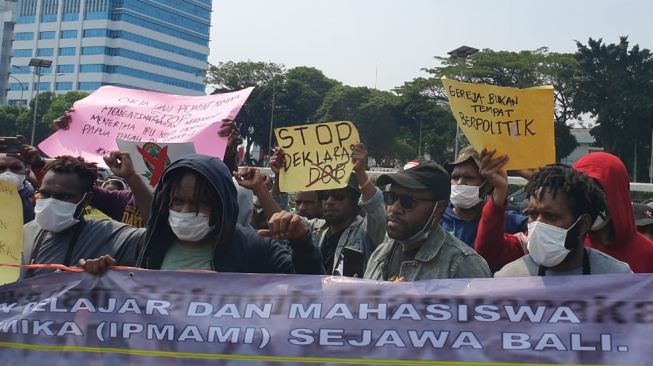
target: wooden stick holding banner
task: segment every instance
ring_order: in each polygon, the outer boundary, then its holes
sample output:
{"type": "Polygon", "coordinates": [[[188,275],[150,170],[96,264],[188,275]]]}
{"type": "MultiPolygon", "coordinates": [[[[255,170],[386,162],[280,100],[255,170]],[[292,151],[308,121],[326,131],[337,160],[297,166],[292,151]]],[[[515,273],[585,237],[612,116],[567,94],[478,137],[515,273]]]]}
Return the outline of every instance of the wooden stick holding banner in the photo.
{"type": "Polygon", "coordinates": [[[320,190],[342,188],[346,186],[354,166],[351,160],[352,145],[360,142],[359,134],[354,124],[348,121],[341,121],[277,128],[275,130],[275,134],[280,147],[284,150],[284,166],[280,171],[280,191],[288,192],[320,190]]]}
{"type": "Polygon", "coordinates": [[[554,91],[552,86],[547,86],[522,89],[461,82],[442,78],[442,82],[453,114],[459,126],[473,147],[480,152],[483,148],[496,149],[498,155],[507,155],[511,158],[506,166],[507,170],[517,169],[536,168],[555,162],[554,121],[554,91]]]}

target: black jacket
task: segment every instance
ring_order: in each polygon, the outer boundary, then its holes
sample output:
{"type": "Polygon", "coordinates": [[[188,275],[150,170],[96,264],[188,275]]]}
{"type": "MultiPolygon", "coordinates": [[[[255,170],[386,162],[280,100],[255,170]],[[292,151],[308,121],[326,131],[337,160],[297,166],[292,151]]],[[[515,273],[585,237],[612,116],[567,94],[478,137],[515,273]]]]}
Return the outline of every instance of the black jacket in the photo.
{"type": "Polygon", "coordinates": [[[168,207],[161,207],[160,190],[172,176],[171,172],[177,169],[191,170],[202,176],[210,182],[223,203],[221,230],[214,244],[212,267],[217,272],[270,273],[295,273],[318,274],[324,273],[321,255],[316,245],[312,245],[310,237],[301,242],[290,242],[291,251],[279,242],[258,236],[254,230],[250,230],[237,225],[238,209],[236,190],[229,171],[223,162],[216,158],[203,155],[192,154],[184,157],[171,164],[165,171],[155,191],[149,220],[147,237],[138,259],[138,266],[147,269],[160,269],[166,253],[176,238],[168,223],[168,207]]]}

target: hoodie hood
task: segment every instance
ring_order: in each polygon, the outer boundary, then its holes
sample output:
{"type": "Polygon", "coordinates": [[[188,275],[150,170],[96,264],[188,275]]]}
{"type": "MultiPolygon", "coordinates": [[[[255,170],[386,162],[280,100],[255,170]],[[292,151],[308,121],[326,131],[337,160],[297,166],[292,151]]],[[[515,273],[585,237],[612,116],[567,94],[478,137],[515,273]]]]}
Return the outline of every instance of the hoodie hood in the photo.
{"type": "MultiPolygon", "coordinates": [[[[636,233],[632,208],[628,173],[624,164],[619,158],[611,154],[603,152],[594,152],[586,155],[575,163],[574,168],[586,174],[598,182],[606,195],[609,213],[614,231],[615,237],[613,245],[623,246],[629,244],[636,233]]],[[[593,238],[593,234],[590,233],[589,238],[593,247],[601,247],[601,244],[593,238]]]]}
{"type": "Polygon", "coordinates": [[[163,199],[161,192],[174,175],[172,173],[180,169],[189,170],[194,172],[208,181],[211,186],[217,193],[222,205],[222,216],[219,220],[219,233],[214,243],[214,254],[223,247],[227,246],[234,232],[239,211],[238,206],[236,189],[233,182],[231,173],[224,163],[217,158],[198,154],[191,154],[183,157],[174,162],[166,168],[155,190],[148,225],[148,231],[145,243],[138,261],[138,267],[158,269],[161,265],[168,249],[176,239],[168,223],[168,207],[160,207],[163,199]]]}

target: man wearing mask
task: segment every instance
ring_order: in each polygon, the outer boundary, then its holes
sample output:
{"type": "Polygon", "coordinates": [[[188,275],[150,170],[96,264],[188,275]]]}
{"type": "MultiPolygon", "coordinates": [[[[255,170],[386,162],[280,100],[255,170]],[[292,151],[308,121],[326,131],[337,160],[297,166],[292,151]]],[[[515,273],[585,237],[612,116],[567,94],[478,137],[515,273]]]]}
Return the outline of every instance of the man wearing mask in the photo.
{"type": "MultiPolygon", "coordinates": [[[[451,175],[451,188],[450,203],[445,210],[440,225],[447,231],[474,249],[478,226],[485,200],[491,189],[479,172],[480,161],[479,154],[472,146],[463,149],[455,161],[446,165],[447,169],[451,175]]],[[[505,233],[517,233],[526,231],[527,217],[512,211],[505,211],[505,233]]]]}
{"type": "MultiPolygon", "coordinates": [[[[83,159],[69,156],[60,156],[43,168],[44,174],[40,188],[40,199],[36,200],[35,213],[35,220],[24,226],[24,239],[23,264],[54,264],[73,265],[83,258],[93,258],[108,254],[115,258],[120,265],[134,266],[139,245],[145,237],[145,229],[136,229],[128,225],[111,220],[86,220],[83,215],[84,207],[92,200],[92,190],[97,178],[97,168],[83,159]]],[[[21,272],[22,278],[52,272],[48,268],[21,272]]],[[[134,190],[148,189],[138,176],[128,182],[134,190]]]]}
{"type": "Polygon", "coordinates": [[[26,178],[30,173],[25,164],[20,158],[12,156],[0,156],[0,180],[13,184],[16,188],[20,196],[23,208],[23,223],[28,223],[34,219],[34,208],[33,210],[34,191],[33,187],[27,182],[26,178]]]}
{"type": "Polygon", "coordinates": [[[431,279],[492,277],[486,261],[464,243],[444,230],[438,223],[446,207],[450,194],[450,176],[440,165],[433,162],[412,162],[397,173],[381,175],[377,182],[380,186],[390,185],[384,192],[384,201],[388,205],[387,226],[388,238],[376,249],[368,263],[365,278],[369,279],[391,281],[414,281],[431,279]]]}
{"type": "Polygon", "coordinates": [[[503,234],[502,217],[508,184],[507,175],[503,168],[508,161],[506,156],[492,160],[493,152],[484,151],[481,156],[481,172],[494,188],[492,199],[485,208],[479,231],[479,241],[482,235],[484,240],[497,242],[503,248],[523,248],[529,253],[506,265],[499,271],[495,273],[495,277],[521,277],[530,276],[632,273],[627,264],[619,261],[599,251],[584,247],[583,242],[591,227],[601,211],[605,211],[605,196],[598,186],[586,175],[569,167],[560,165],[549,166],[536,173],[525,189],[529,197],[527,209],[529,217],[528,234],[503,234]]]}
{"type": "MultiPolygon", "coordinates": [[[[166,168],[155,191],[148,223],[148,233],[137,263],[140,268],[168,270],[211,270],[221,272],[267,273],[292,273],[323,274],[322,262],[318,249],[312,244],[309,232],[302,223],[293,225],[294,231],[286,232],[273,231],[274,236],[282,235],[292,249],[292,255],[282,243],[258,236],[254,230],[245,230],[236,223],[239,212],[236,189],[232,179],[232,174],[224,163],[217,158],[191,153],[179,159],[166,168]]],[[[115,263],[112,258],[104,257],[84,261],[80,263],[89,273],[101,273],[115,263]]],[[[113,162],[109,165],[115,173],[120,170],[121,160],[126,153],[112,152],[110,158],[113,162]]],[[[135,175],[132,169],[126,169],[121,173],[123,178],[135,175]]],[[[287,213],[281,213],[279,219],[274,218],[270,221],[285,219],[287,213]]]]}

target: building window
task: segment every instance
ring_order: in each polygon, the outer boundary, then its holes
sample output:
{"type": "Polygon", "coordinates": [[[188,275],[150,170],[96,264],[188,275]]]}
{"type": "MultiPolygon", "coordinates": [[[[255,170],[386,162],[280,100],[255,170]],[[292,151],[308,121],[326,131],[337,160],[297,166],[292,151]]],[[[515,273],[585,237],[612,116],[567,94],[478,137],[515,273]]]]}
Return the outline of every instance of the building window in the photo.
{"type": "Polygon", "coordinates": [[[34,82],[33,84],[33,88],[34,90],[45,91],[50,90],[50,82],[42,82],[38,83],[34,82]]]}
{"type": "Polygon", "coordinates": [[[14,57],[32,57],[32,49],[14,49],[13,54],[14,57]]]}
{"type": "Polygon", "coordinates": [[[87,29],[83,30],[83,37],[85,38],[98,37],[102,37],[107,36],[107,29],[87,29]]]}
{"type": "Polygon", "coordinates": [[[22,84],[18,83],[10,83],[9,86],[9,90],[12,91],[22,91],[20,90],[27,91],[28,89],[29,83],[26,82],[22,84]]]}
{"type": "Polygon", "coordinates": [[[36,56],[39,57],[50,57],[54,55],[54,49],[52,48],[38,48],[37,51],[36,56]]]}
{"type": "Polygon", "coordinates": [[[78,34],[77,30],[65,30],[60,32],[60,38],[63,39],[72,39],[77,38],[77,34],[78,34]]]}
{"type": "Polygon", "coordinates": [[[85,64],[79,66],[79,72],[81,73],[85,73],[89,72],[98,73],[103,71],[103,64],[85,64]]]}
{"type": "Polygon", "coordinates": [[[34,33],[32,32],[17,32],[19,33],[15,33],[15,39],[16,41],[20,41],[33,40],[34,38],[34,33]]]}
{"type": "Polygon", "coordinates": [[[74,47],[61,47],[63,48],[59,48],[59,56],[72,56],[76,55],[76,48],[74,47]]]}
{"type": "Polygon", "coordinates": [[[81,52],[82,55],[93,55],[104,54],[105,50],[105,47],[97,46],[93,46],[91,47],[82,47],[81,52]]]}
{"type": "Polygon", "coordinates": [[[57,66],[57,72],[60,73],[73,73],[74,71],[74,65],[70,64],[61,64],[57,66]]]}
{"type": "Polygon", "coordinates": [[[59,91],[59,90],[63,91],[67,91],[72,90],[73,83],[71,82],[57,82],[56,85],[56,90],[59,91]]]}
{"type": "Polygon", "coordinates": [[[54,39],[56,34],[55,31],[44,31],[39,33],[39,39],[41,40],[45,40],[54,39]]]}
{"type": "Polygon", "coordinates": [[[101,87],[101,83],[99,82],[79,82],[78,85],[78,90],[95,90],[101,87]]]}
{"type": "Polygon", "coordinates": [[[31,72],[30,69],[31,68],[27,65],[22,66],[12,65],[12,68],[11,73],[14,74],[27,74],[31,72]]]}

